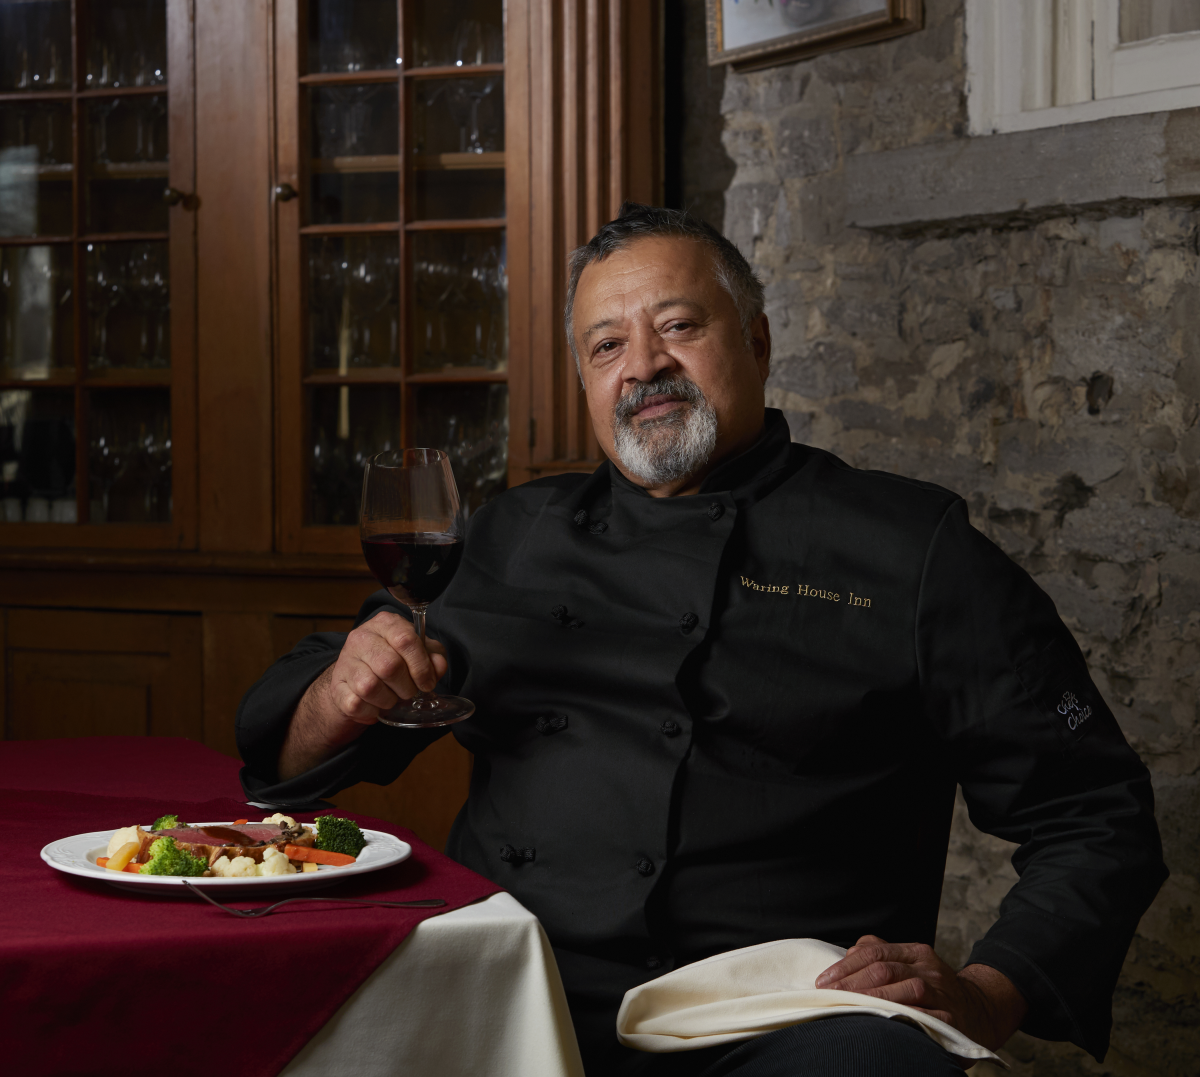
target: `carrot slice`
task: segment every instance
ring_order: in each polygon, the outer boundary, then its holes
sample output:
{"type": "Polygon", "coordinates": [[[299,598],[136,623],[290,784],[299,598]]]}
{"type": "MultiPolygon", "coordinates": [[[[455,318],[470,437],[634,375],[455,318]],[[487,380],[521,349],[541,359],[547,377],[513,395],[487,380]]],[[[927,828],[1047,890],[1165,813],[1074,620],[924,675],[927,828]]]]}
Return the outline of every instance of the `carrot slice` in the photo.
{"type": "Polygon", "coordinates": [[[346,854],[287,844],[283,847],[285,855],[291,860],[336,866],[344,866],[355,862],[356,858],[346,854]]]}
{"type": "Polygon", "coordinates": [[[106,855],[102,857],[97,857],[96,864],[101,867],[105,867],[107,864],[109,859],[106,855]]]}
{"type": "Polygon", "coordinates": [[[249,820],[247,819],[239,819],[234,821],[233,825],[241,825],[248,824],[249,820]]]}

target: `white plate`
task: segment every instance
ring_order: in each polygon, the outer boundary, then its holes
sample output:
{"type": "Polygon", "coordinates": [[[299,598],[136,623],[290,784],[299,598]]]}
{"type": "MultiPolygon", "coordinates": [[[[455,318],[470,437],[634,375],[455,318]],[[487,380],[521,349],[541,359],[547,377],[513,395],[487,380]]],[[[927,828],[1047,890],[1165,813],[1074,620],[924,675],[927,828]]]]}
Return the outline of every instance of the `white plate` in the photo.
{"type": "MultiPolygon", "coordinates": [[[[214,892],[215,897],[221,891],[232,899],[242,891],[292,892],[331,885],[343,879],[383,869],[404,861],[412,854],[411,846],[388,833],[363,829],[367,843],[354,864],[338,867],[319,865],[317,872],[249,878],[187,878],[191,884],[214,892]]],[[[186,894],[181,876],[154,876],[110,871],[96,863],[97,858],[107,855],[107,847],[113,831],[108,830],[74,835],[52,842],[41,850],[41,857],[52,868],[69,874],[105,882],[121,889],[145,893],[186,894]]],[[[194,824],[199,825],[229,825],[227,820],[224,824],[194,824]]]]}

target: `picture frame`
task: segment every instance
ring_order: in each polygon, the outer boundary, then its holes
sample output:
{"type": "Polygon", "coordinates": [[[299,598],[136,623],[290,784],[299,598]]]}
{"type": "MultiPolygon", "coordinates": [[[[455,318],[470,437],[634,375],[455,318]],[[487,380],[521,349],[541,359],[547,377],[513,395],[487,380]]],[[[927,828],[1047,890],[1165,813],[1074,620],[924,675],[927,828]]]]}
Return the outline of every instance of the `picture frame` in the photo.
{"type": "Polygon", "coordinates": [[[705,0],[709,66],[729,64],[740,73],[810,58],[816,55],[914,32],[923,26],[923,0],[705,0]]]}

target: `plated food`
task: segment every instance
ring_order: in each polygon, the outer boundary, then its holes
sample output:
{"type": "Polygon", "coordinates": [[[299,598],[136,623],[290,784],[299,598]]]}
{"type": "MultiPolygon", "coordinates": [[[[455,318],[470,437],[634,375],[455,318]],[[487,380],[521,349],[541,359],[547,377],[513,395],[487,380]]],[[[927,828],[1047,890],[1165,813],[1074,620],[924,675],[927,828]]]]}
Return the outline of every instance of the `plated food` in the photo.
{"type": "Polygon", "coordinates": [[[314,826],[299,825],[294,818],[278,813],[254,824],[243,818],[230,823],[187,824],[176,815],[160,816],[149,829],[133,826],[118,829],[110,836],[106,855],[95,862],[108,871],[157,876],[249,878],[317,871],[319,866],[342,867],[353,864],[367,843],[362,831],[352,820],[330,816],[318,817],[314,826]]]}
{"type": "Polygon", "coordinates": [[[293,892],[322,887],[397,864],[411,856],[412,846],[389,833],[359,828],[353,821],[325,815],[307,827],[286,816],[272,816],[260,823],[243,820],[186,823],[177,818],[163,817],[156,832],[151,824],[78,834],[52,841],[41,850],[41,858],[48,866],[65,873],[104,882],[128,891],[172,893],[184,891],[183,882],[225,894],[284,889],[293,892]],[[121,855],[129,858],[122,868],[121,855]]]}

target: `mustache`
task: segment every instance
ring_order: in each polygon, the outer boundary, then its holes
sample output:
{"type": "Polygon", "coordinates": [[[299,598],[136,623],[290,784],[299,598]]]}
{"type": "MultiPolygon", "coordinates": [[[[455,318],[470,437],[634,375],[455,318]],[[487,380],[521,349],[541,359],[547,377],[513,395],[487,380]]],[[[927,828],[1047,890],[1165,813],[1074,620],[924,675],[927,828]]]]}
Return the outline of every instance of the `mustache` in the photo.
{"type": "Polygon", "coordinates": [[[628,426],[636,411],[652,396],[667,395],[679,398],[694,407],[705,404],[705,398],[699,387],[689,379],[681,375],[663,375],[649,382],[639,382],[624,396],[618,401],[614,409],[614,421],[619,426],[628,426]]]}

